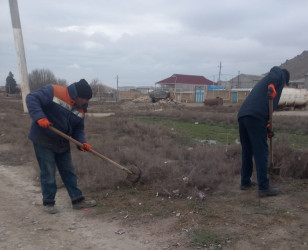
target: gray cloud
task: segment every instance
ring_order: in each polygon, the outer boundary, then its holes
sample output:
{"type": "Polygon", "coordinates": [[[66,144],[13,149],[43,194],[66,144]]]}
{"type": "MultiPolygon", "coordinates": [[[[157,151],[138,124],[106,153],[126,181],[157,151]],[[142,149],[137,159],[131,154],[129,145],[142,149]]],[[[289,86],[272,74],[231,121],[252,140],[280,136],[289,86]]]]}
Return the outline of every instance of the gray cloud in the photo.
{"type": "MultiPolygon", "coordinates": [[[[228,79],[240,72],[250,74],[261,74],[266,72],[274,65],[278,65],[306,50],[308,35],[305,31],[308,23],[306,16],[308,2],[303,0],[291,1],[284,0],[252,1],[236,0],[238,1],[170,0],[143,1],[139,0],[92,1],[72,0],[47,0],[43,1],[29,0],[18,0],[29,73],[34,69],[45,68],[52,70],[57,77],[64,78],[71,82],[84,78],[90,81],[96,77],[109,86],[115,87],[116,75],[119,75],[120,85],[154,85],[154,83],[175,73],[203,75],[213,80],[218,77],[218,66],[221,61],[223,79],[228,79]]],[[[0,19],[0,85],[4,84],[9,71],[13,72],[18,81],[17,60],[9,11],[8,1],[0,1],[1,14],[0,19]]]]}

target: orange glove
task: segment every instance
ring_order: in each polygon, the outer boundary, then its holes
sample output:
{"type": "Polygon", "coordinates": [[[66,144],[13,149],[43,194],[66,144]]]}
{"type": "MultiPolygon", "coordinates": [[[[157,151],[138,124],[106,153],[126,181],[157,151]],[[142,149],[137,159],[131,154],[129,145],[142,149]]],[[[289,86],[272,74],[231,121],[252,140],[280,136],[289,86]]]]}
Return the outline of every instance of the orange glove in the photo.
{"type": "Polygon", "coordinates": [[[268,87],[268,93],[267,91],[269,99],[273,99],[275,98],[277,94],[274,84],[269,84],[268,87]]]}
{"type": "Polygon", "coordinates": [[[79,145],[77,148],[82,151],[85,152],[86,151],[90,151],[92,148],[89,144],[85,142],[84,144],[83,142],[83,147],[79,147],[79,145]]]}
{"type": "Polygon", "coordinates": [[[272,131],[270,124],[267,124],[266,129],[267,127],[267,134],[268,138],[270,138],[274,137],[274,131],[272,131]]]}
{"type": "Polygon", "coordinates": [[[51,125],[50,121],[46,118],[42,118],[42,119],[37,120],[38,125],[43,128],[46,128],[50,126],[51,125]]]}
{"type": "Polygon", "coordinates": [[[84,144],[83,142],[83,147],[86,151],[90,151],[92,148],[89,144],[85,142],[84,144]]]}

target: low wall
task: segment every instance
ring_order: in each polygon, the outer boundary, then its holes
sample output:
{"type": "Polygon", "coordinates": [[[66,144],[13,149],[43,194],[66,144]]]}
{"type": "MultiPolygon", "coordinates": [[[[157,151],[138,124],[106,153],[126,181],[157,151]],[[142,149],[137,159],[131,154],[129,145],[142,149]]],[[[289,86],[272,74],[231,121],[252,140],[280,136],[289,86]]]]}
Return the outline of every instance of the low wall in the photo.
{"type": "Polygon", "coordinates": [[[119,94],[120,100],[133,100],[142,96],[146,96],[147,95],[140,93],[142,92],[136,91],[119,91],[119,94]]]}
{"type": "MultiPolygon", "coordinates": [[[[237,102],[239,103],[243,103],[245,99],[246,99],[250,92],[251,91],[240,91],[238,92],[237,93],[237,102]]],[[[231,99],[230,99],[232,102],[232,96],[231,94],[231,99]]]]}
{"type": "Polygon", "coordinates": [[[228,102],[231,101],[231,95],[230,91],[224,90],[210,90],[205,92],[205,99],[212,99],[218,97],[222,98],[224,102],[228,102]]]}
{"type": "MultiPolygon", "coordinates": [[[[233,92],[228,90],[209,90],[204,92],[204,100],[211,99],[218,97],[222,98],[224,103],[232,102],[233,92]]],[[[183,93],[179,92],[181,93],[176,93],[175,96],[174,100],[178,102],[187,103],[194,103],[195,101],[195,93],[193,92],[187,93],[183,93]]],[[[119,91],[120,99],[121,100],[133,100],[143,96],[149,96],[144,94],[143,94],[138,91],[119,91]]],[[[238,103],[242,103],[246,98],[250,92],[251,91],[238,91],[237,94],[237,101],[238,103]]]]}

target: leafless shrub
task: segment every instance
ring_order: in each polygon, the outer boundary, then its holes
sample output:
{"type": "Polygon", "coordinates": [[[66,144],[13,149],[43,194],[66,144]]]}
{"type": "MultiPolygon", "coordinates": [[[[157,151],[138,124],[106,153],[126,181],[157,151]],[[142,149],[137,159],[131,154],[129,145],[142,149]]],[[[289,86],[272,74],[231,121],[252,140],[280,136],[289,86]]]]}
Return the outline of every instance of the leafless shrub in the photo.
{"type": "Polygon", "coordinates": [[[281,137],[274,142],[274,148],[273,146],[274,154],[274,167],[280,168],[280,176],[285,177],[304,178],[308,177],[308,150],[300,150],[292,148],[288,137],[281,137]]]}
{"type": "Polygon", "coordinates": [[[290,117],[286,116],[275,116],[273,120],[273,126],[274,130],[278,130],[276,129],[287,131],[295,131],[298,133],[303,134],[307,134],[308,132],[308,126],[306,126],[307,122],[307,117],[295,116],[291,117],[293,118],[291,120],[290,117]]]}
{"type": "MultiPolygon", "coordinates": [[[[241,168],[241,146],[235,144],[226,146],[222,145],[187,144],[184,136],[161,126],[150,125],[139,122],[135,117],[140,114],[145,115],[154,115],[156,111],[149,111],[129,109],[125,111],[121,108],[121,104],[107,104],[103,107],[94,107],[109,112],[118,111],[115,116],[108,118],[99,118],[87,117],[85,127],[87,141],[92,145],[93,149],[127,168],[134,166],[140,167],[142,171],[142,177],[138,185],[144,185],[163,195],[178,196],[190,195],[199,190],[226,190],[234,181],[238,182],[241,168]]],[[[31,141],[27,137],[31,122],[29,115],[22,112],[21,100],[19,104],[6,99],[0,99],[0,118],[4,125],[0,129],[0,144],[11,143],[14,149],[8,154],[0,154],[0,162],[10,162],[14,164],[32,163],[38,170],[31,141]]],[[[85,190],[98,192],[102,190],[109,189],[128,184],[126,180],[126,172],[89,153],[82,153],[72,144],[72,155],[81,187],[85,190]]],[[[307,178],[307,152],[293,149],[287,139],[280,136],[274,139],[274,164],[281,169],[280,173],[281,177],[307,178]]],[[[202,114],[203,106],[195,115],[193,110],[177,106],[173,108],[169,107],[165,110],[157,112],[161,116],[185,119],[202,119],[206,122],[224,122],[235,124],[236,118],[232,109],[227,109],[224,113],[223,109],[202,114]]],[[[281,120],[281,124],[289,125],[289,120],[281,120]]],[[[302,131],[305,123],[301,123],[302,126],[296,125],[302,131]]]]}
{"type": "MultiPolygon", "coordinates": [[[[103,95],[103,93],[108,93],[116,91],[111,88],[105,85],[97,78],[96,78],[92,80],[91,80],[90,84],[92,91],[94,97],[97,96],[103,95]]],[[[102,106],[101,104],[100,106],[102,106]]]]}
{"type": "MultiPolygon", "coordinates": [[[[93,118],[87,120],[86,127],[88,142],[101,153],[111,159],[128,168],[131,166],[137,166],[141,168],[142,172],[141,184],[150,185],[158,192],[168,195],[189,194],[192,190],[208,188],[213,190],[220,186],[223,180],[224,186],[231,182],[239,172],[240,166],[238,158],[239,151],[239,147],[235,150],[231,147],[219,146],[197,145],[193,147],[189,147],[181,143],[181,136],[161,126],[151,126],[140,123],[133,119],[116,118],[100,120],[98,121],[93,118]],[[176,190],[176,194],[172,192],[176,190]]],[[[83,154],[74,154],[74,159],[76,162],[78,174],[80,176],[81,184],[92,190],[98,190],[117,186],[123,184],[126,173],[96,157],[83,154]]]]}
{"type": "MultiPolygon", "coordinates": [[[[0,118],[1,122],[3,121],[2,125],[0,129],[0,144],[8,144],[12,145],[9,151],[5,151],[1,153],[0,159],[8,164],[13,165],[21,165],[27,162],[32,161],[34,156],[33,151],[32,145],[28,138],[28,133],[31,121],[28,115],[24,113],[20,108],[21,101],[19,99],[19,105],[16,105],[16,102],[5,102],[9,105],[6,111],[10,112],[1,113],[0,118]]],[[[0,102],[0,107],[2,103],[4,102],[0,102]]]]}

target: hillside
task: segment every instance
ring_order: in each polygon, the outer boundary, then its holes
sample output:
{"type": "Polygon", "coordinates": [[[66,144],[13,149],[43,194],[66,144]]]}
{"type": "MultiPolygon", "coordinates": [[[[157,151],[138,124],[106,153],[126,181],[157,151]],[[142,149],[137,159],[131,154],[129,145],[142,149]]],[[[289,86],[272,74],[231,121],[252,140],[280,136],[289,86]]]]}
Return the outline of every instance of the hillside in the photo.
{"type": "Polygon", "coordinates": [[[308,51],[304,51],[299,55],[298,55],[292,59],[288,60],[280,66],[281,68],[285,68],[290,72],[291,78],[292,80],[296,80],[303,79],[305,76],[305,74],[308,74],[308,51]]]}

